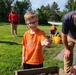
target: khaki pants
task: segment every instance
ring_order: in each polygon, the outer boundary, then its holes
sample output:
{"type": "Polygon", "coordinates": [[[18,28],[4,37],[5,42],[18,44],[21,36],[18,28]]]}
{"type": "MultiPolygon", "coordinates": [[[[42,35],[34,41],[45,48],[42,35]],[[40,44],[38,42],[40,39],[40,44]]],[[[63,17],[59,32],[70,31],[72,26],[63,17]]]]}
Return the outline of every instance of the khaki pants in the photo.
{"type": "Polygon", "coordinates": [[[64,57],[64,70],[65,72],[69,72],[70,69],[73,63],[73,49],[76,42],[76,39],[72,39],[71,37],[67,36],[68,41],[68,45],[71,52],[70,57],[66,59],[64,57]]]}

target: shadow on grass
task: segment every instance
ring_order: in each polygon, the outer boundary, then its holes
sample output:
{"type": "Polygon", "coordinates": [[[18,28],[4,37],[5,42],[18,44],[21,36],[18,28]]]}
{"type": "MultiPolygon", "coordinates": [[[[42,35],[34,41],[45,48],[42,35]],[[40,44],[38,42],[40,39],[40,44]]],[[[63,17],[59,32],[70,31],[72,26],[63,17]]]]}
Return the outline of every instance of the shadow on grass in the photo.
{"type": "Polygon", "coordinates": [[[22,36],[17,36],[20,37],[24,37],[22,36]]]}
{"type": "Polygon", "coordinates": [[[16,44],[17,45],[22,45],[15,42],[5,41],[0,41],[0,43],[4,43],[12,45],[16,44]]]}

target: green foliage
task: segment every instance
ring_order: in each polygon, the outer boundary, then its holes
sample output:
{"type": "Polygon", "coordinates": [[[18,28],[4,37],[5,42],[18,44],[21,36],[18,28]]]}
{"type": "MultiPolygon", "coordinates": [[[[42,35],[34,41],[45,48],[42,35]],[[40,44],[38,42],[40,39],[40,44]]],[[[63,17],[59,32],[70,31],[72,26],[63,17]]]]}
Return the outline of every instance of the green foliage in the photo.
{"type": "Polygon", "coordinates": [[[39,19],[39,23],[43,24],[47,24],[48,22],[48,14],[46,10],[44,10],[45,8],[46,7],[42,6],[42,9],[37,9],[39,19]],[[43,11],[44,11],[44,12],[43,13],[43,11]]]}
{"type": "MultiPolygon", "coordinates": [[[[61,21],[62,17],[68,12],[74,10],[76,10],[76,1],[74,0],[68,0],[66,4],[64,9],[63,9],[61,12],[59,7],[58,9],[58,4],[54,1],[50,7],[50,4],[48,4],[45,6],[43,5],[39,8],[34,11],[38,12],[39,18],[39,23],[43,24],[47,24],[49,20],[52,21],[61,21]]],[[[12,5],[13,6],[15,6],[16,7],[20,17],[20,22],[23,23],[24,23],[24,16],[23,18],[24,14],[28,11],[26,10],[31,11],[32,11],[32,5],[30,1],[31,0],[24,0],[20,1],[16,0],[0,0],[0,22],[8,22],[8,14],[10,13],[12,5]]]]}
{"type": "Polygon", "coordinates": [[[63,61],[61,61],[55,58],[58,53],[62,50],[63,46],[63,44],[56,44],[52,43],[50,46],[46,47],[43,51],[44,51],[44,55],[45,59],[44,64],[45,67],[54,66],[58,66],[62,68],[63,68],[63,61]]]}
{"type": "Polygon", "coordinates": [[[73,7],[74,0],[68,0],[66,5],[65,6],[68,11],[68,12],[73,10],[72,5],[73,7]]]}
{"type": "Polygon", "coordinates": [[[19,14],[20,18],[20,22],[23,23],[24,23],[24,15],[26,12],[26,10],[28,10],[29,3],[26,1],[21,1],[23,2],[19,1],[15,1],[17,2],[13,5],[15,6],[17,11],[19,14]]]}
{"type": "MultiPolygon", "coordinates": [[[[21,43],[23,35],[26,30],[28,30],[27,26],[23,25],[19,25],[18,28],[18,37],[12,37],[10,28],[10,24],[6,23],[0,23],[0,75],[14,75],[14,71],[22,69],[21,64],[22,58],[21,60],[22,56],[22,47],[21,43]]],[[[63,61],[62,61],[55,59],[55,57],[63,48],[63,44],[56,44],[52,43],[52,44],[44,48],[43,47],[43,51],[45,59],[44,63],[44,67],[50,67],[48,66],[52,67],[50,66],[56,66],[56,65],[62,68],[63,68],[63,61]]],[[[41,26],[40,24],[39,28],[45,31],[46,35],[49,35],[49,30],[50,26],[46,25],[47,26],[41,26]]],[[[58,31],[61,32],[61,26],[57,26],[58,31]]]]}
{"type": "Polygon", "coordinates": [[[29,7],[30,9],[31,7],[31,5],[30,0],[24,0],[20,1],[16,0],[0,0],[0,22],[8,22],[8,14],[10,13],[12,5],[13,6],[15,6],[17,11],[18,11],[18,14],[19,12],[21,22],[24,22],[24,17],[23,19],[24,12],[25,14],[29,7]]]}
{"type": "Polygon", "coordinates": [[[38,8],[36,11],[38,12],[39,18],[39,22],[42,24],[47,24],[49,20],[54,21],[60,21],[61,18],[60,17],[58,13],[59,13],[59,9],[57,4],[58,3],[54,2],[53,3],[50,7],[49,3],[47,6],[42,5],[40,9],[38,8]]]}
{"type": "Polygon", "coordinates": [[[76,10],[76,1],[74,2],[73,3],[72,9],[75,10],[76,10]]]}
{"type": "Polygon", "coordinates": [[[54,3],[50,6],[50,10],[49,17],[50,15],[49,20],[54,21],[60,21],[61,18],[60,17],[58,13],[59,13],[59,9],[61,8],[58,8],[58,4],[56,2],[52,2],[54,3]]]}
{"type": "Polygon", "coordinates": [[[0,22],[3,21],[7,21],[7,19],[6,19],[8,15],[9,11],[10,13],[11,8],[11,4],[12,4],[14,0],[0,0],[0,22]]]}
{"type": "Polygon", "coordinates": [[[52,10],[57,13],[58,12],[59,12],[58,4],[56,2],[52,2],[54,3],[51,5],[51,10],[52,10]]]}

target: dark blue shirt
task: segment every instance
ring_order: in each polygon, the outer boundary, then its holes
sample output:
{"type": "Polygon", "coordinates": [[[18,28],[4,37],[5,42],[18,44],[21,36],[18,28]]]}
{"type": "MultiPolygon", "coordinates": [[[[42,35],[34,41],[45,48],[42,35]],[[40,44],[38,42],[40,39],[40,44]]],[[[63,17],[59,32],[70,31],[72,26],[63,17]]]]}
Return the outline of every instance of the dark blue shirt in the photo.
{"type": "Polygon", "coordinates": [[[62,22],[62,33],[67,34],[74,39],[76,39],[76,27],[74,23],[74,11],[68,13],[63,17],[62,22]]]}

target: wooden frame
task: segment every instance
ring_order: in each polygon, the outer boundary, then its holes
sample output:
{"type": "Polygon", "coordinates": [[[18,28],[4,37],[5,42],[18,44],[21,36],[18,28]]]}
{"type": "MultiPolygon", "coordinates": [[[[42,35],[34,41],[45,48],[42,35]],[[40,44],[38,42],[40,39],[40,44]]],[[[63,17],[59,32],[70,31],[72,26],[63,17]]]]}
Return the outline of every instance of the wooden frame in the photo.
{"type": "Polygon", "coordinates": [[[15,75],[49,75],[49,73],[52,75],[53,74],[54,75],[55,73],[59,75],[67,75],[63,70],[56,66],[52,67],[44,68],[36,68],[32,69],[20,70],[15,71],[15,75]]]}

